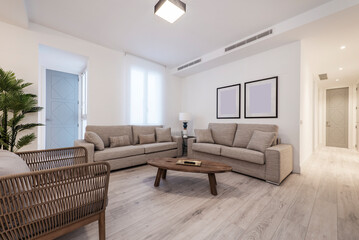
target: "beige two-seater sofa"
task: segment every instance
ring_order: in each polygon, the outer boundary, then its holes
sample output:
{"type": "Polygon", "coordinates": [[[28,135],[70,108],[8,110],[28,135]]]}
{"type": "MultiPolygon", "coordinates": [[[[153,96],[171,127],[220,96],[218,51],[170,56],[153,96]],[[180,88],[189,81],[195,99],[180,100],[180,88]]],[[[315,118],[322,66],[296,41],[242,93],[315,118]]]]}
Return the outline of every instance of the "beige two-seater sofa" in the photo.
{"type": "Polygon", "coordinates": [[[90,125],[86,127],[86,131],[96,133],[103,141],[105,149],[101,151],[95,150],[95,145],[84,140],[76,140],[74,144],[76,146],[82,146],[86,148],[88,153],[88,162],[98,162],[105,161],[109,163],[111,167],[111,170],[119,169],[133,166],[145,164],[148,160],[160,157],[177,157],[182,156],[182,136],[171,136],[171,142],[160,142],[145,144],[139,144],[139,135],[156,134],[155,128],[160,128],[163,126],[140,126],[130,125],[108,126],[98,126],[90,125]],[[129,135],[131,145],[110,148],[110,137],[124,136],[129,135]]]}
{"type": "Polygon", "coordinates": [[[256,124],[217,123],[209,123],[208,127],[211,131],[214,143],[197,143],[195,138],[188,139],[188,156],[192,158],[217,161],[225,163],[233,167],[233,171],[251,176],[265,180],[270,183],[279,184],[293,171],[293,153],[292,146],[288,144],[276,144],[279,142],[277,138],[278,132],[278,128],[276,125],[256,124]],[[263,152],[247,149],[247,146],[251,139],[252,135],[255,130],[265,132],[276,132],[276,137],[272,145],[263,152]]]}

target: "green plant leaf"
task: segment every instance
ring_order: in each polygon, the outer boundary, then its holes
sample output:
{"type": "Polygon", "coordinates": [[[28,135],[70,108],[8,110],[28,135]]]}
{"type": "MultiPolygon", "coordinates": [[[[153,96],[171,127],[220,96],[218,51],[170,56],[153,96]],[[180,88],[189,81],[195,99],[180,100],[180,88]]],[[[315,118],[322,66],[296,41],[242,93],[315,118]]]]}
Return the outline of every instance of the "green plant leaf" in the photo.
{"type": "Polygon", "coordinates": [[[28,124],[21,124],[16,126],[15,129],[16,131],[20,132],[26,130],[32,129],[32,128],[40,126],[44,126],[44,124],[36,123],[30,123],[28,124]]]}
{"type": "Polygon", "coordinates": [[[17,142],[15,146],[16,147],[16,151],[29,144],[36,139],[36,137],[34,133],[30,133],[30,134],[25,135],[20,138],[17,142]]]}
{"type": "Polygon", "coordinates": [[[0,114],[1,112],[0,121],[0,145],[5,149],[15,150],[13,148],[19,149],[30,143],[36,138],[34,133],[29,134],[22,137],[16,143],[16,139],[19,132],[32,129],[32,128],[44,125],[37,123],[22,123],[22,121],[26,119],[26,115],[40,111],[42,108],[37,105],[37,96],[34,94],[24,92],[24,89],[33,84],[31,83],[27,83],[22,79],[17,79],[14,72],[10,71],[5,71],[0,67],[0,114]]]}

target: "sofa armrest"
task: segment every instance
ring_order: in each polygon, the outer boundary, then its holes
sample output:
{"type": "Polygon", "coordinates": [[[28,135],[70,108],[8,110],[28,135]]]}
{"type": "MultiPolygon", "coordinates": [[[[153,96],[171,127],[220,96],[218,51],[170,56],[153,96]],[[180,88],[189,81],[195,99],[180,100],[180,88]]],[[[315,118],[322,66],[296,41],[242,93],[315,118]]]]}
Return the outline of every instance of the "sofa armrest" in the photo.
{"type": "Polygon", "coordinates": [[[196,141],[196,138],[189,138],[187,142],[187,155],[189,158],[193,158],[193,149],[192,151],[193,143],[197,142],[196,141]]]}
{"type": "Polygon", "coordinates": [[[287,144],[280,144],[266,149],[265,153],[266,165],[266,181],[279,185],[293,170],[293,149],[291,145],[287,144]]]}
{"type": "Polygon", "coordinates": [[[74,142],[74,146],[81,146],[85,148],[86,148],[87,152],[87,162],[90,163],[94,162],[94,153],[95,147],[93,143],[86,142],[85,140],[75,140],[74,142]]]}
{"type": "Polygon", "coordinates": [[[181,136],[172,136],[172,141],[177,143],[177,157],[181,157],[183,154],[183,140],[181,136]]]}

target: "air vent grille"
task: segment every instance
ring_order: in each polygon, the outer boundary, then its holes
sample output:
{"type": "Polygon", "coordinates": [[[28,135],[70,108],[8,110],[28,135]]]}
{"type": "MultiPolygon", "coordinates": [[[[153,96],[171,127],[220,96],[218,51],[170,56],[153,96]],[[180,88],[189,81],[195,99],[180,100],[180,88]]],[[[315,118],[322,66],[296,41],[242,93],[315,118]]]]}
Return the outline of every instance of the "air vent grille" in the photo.
{"type": "Polygon", "coordinates": [[[328,80],[328,76],[325,72],[325,74],[319,74],[319,79],[322,80],[328,80]]]}
{"type": "Polygon", "coordinates": [[[247,39],[237,43],[225,48],[225,52],[227,52],[239,47],[240,47],[251,42],[258,40],[261,38],[265,37],[272,34],[273,32],[273,30],[271,29],[254,36],[247,39]]]}
{"type": "Polygon", "coordinates": [[[181,66],[176,69],[179,71],[189,67],[199,63],[203,60],[200,59],[198,59],[196,60],[181,66]]]}

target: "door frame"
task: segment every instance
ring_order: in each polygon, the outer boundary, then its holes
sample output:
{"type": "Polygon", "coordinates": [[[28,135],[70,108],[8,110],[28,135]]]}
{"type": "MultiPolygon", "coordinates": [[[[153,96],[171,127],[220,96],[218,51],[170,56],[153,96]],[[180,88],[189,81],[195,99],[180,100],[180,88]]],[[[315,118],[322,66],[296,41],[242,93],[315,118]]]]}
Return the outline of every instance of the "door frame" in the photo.
{"type": "Polygon", "coordinates": [[[319,135],[320,137],[319,142],[321,147],[326,147],[326,96],[326,91],[332,89],[345,88],[349,88],[348,101],[348,149],[354,149],[356,144],[355,135],[355,124],[356,126],[355,119],[355,111],[356,103],[354,102],[354,98],[356,102],[356,84],[349,83],[345,83],[336,86],[324,87],[319,88],[319,110],[321,117],[319,117],[319,131],[320,131],[319,135]]]}
{"type": "MultiPolygon", "coordinates": [[[[43,107],[43,110],[38,112],[38,118],[40,123],[46,124],[46,69],[57,71],[73,74],[78,76],[79,81],[78,96],[79,105],[78,110],[78,116],[79,114],[78,121],[78,140],[84,134],[82,128],[83,130],[83,124],[84,120],[82,114],[83,110],[83,106],[87,106],[87,103],[83,104],[83,94],[86,91],[83,91],[83,87],[85,87],[87,83],[83,83],[82,79],[78,73],[67,71],[63,69],[57,69],[49,68],[45,66],[40,66],[40,72],[39,91],[38,100],[39,106],[43,107]]],[[[38,149],[45,149],[46,145],[46,127],[38,127],[38,149]]],[[[83,73],[87,71],[86,68],[83,73]]]]}

